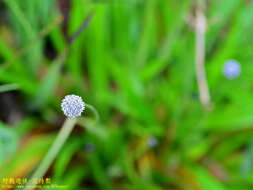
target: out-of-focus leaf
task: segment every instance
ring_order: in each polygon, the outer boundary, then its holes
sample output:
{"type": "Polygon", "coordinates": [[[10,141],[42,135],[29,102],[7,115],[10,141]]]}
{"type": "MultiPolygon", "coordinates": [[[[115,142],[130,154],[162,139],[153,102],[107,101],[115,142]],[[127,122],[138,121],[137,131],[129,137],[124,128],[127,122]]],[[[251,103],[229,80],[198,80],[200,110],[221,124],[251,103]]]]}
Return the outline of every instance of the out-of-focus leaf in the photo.
{"type": "Polygon", "coordinates": [[[19,86],[16,84],[7,84],[5,85],[1,85],[0,88],[0,93],[5,92],[6,92],[19,89],[19,86]]]}
{"type": "Polygon", "coordinates": [[[61,68],[65,60],[66,52],[64,51],[50,67],[47,74],[40,84],[34,98],[33,102],[31,102],[31,107],[33,108],[37,108],[44,107],[47,105],[54,93],[54,91],[59,81],[60,77],[61,68]]]}
{"type": "Polygon", "coordinates": [[[211,175],[205,168],[199,167],[194,167],[193,171],[197,180],[199,183],[202,189],[203,190],[228,190],[225,186],[212,176],[211,175]]]}
{"type": "Polygon", "coordinates": [[[0,123],[0,165],[2,164],[4,160],[8,159],[16,150],[18,145],[18,142],[19,140],[15,130],[14,129],[7,126],[1,122],[0,123]]]}
{"type": "Polygon", "coordinates": [[[55,162],[54,171],[54,177],[58,179],[63,176],[64,172],[65,172],[68,165],[72,158],[73,154],[77,152],[77,150],[80,150],[83,144],[84,143],[80,140],[82,139],[74,139],[71,141],[70,139],[69,141],[64,147],[60,153],[58,157],[55,162]]]}
{"type": "Polygon", "coordinates": [[[0,167],[1,172],[0,174],[0,178],[7,177],[11,177],[27,175],[39,162],[42,158],[46,152],[53,141],[54,140],[54,136],[50,135],[45,135],[43,136],[38,136],[31,139],[30,139],[29,143],[19,149],[19,150],[11,159],[5,160],[4,164],[1,164],[0,167]],[[4,167],[7,165],[9,167],[4,167]]]}
{"type": "Polygon", "coordinates": [[[100,163],[98,155],[94,154],[89,156],[89,163],[92,170],[94,179],[96,182],[100,187],[101,188],[106,190],[110,190],[114,189],[109,178],[105,172],[105,170],[101,164],[101,161],[100,163]]]}
{"type": "MultiPolygon", "coordinates": [[[[60,181],[60,184],[65,184],[66,185],[68,190],[74,189],[78,189],[78,187],[80,184],[82,180],[87,174],[87,170],[86,170],[82,167],[74,167],[76,168],[72,168],[71,170],[67,172],[62,181],[62,183],[60,181]]],[[[83,186],[82,189],[86,190],[85,186],[84,188],[83,186]]]]}
{"type": "Polygon", "coordinates": [[[252,141],[249,145],[248,150],[246,152],[244,157],[242,161],[241,168],[241,172],[240,172],[242,176],[242,178],[248,178],[246,177],[250,175],[251,174],[252,176],[253,160],[253,143],[252,141]]]}

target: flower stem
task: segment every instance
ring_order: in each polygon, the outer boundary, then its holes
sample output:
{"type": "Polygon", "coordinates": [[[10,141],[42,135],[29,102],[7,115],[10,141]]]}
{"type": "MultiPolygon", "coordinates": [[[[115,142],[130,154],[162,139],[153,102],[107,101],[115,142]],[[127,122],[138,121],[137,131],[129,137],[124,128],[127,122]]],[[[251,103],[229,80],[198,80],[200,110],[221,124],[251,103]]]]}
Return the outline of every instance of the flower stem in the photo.
{"type": "Polygon", "coordinates": [[[98,112],[95,107],[91,105],[86,103],[85,107],[86,105],[86,109],[87,108],[91,110],[91,113],[92,111],[95,117],[95,123],[97,123],[100,119],[99,113],[98,112]]]}
{"type": "Polygon", "coordinates": [[[206,16],[204,12],[205,5],[205,1],[199,1],[198,6],[196,11],[195,32],[195,67],[198,86],[199,94],[200,101],[205,110],[210,111],[212,108],[211,99],[208,85],[207,80],[205,68],[205,60],[206,54],[205,49],[206,37],[206,16]]]}
{"type": "Polygon", "coordinates": [[[39,166],[30,179],[24,190],[31,190],[35,189],[32,187],[30,187],[28,186],[33,184],[31,183],[34,178],[38,179],[44,176],[51,164],[54,160],[64,144],[68,138],[74,127],[76,123],[77,119],[75,118],[67,118],[64,123],[60,131],[53,144],[49,150],[39,166]]]}

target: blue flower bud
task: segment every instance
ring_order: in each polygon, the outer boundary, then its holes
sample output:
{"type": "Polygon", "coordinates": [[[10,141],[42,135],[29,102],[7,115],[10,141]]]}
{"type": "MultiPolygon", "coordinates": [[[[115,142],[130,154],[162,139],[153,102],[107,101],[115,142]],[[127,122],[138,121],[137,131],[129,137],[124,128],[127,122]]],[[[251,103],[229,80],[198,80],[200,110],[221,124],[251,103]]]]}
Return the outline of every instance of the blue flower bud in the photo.
{"type": "Polygon", "coordinates": [[[148,140],[147,144],[149,145],[147,146],[153,147],[157,146],[158,142],[156,138],[154,137],[150,137],[148,140]]]}
{"type": "Polygon", "coordinates": [[[235,60],[229,60],[227,61],[226,61],[223,67],[223,73],[225,76],[226,77],[229,79],[233,79],[239,76],[241,72],[241,67],[239,62],[235,60]]]}
{"type": "Polygon", "coordinates": [[[85,148],[86,151],[90,153],[93,152],[94,152],[95,148],[94,144],[89,142],[90,143],[86,143],[85,148]]]}

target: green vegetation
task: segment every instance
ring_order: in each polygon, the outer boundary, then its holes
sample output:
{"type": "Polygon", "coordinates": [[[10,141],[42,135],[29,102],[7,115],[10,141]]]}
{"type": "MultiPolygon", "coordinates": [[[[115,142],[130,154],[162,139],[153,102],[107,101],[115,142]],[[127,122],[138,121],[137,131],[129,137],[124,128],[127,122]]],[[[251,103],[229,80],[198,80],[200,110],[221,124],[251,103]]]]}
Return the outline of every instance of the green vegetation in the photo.
{"type": "Polygon", "coordinates": [[[76,94],[82,97],[85,102],[92,105],[98,110],[100,121],[95,123],[95,117],[89,109],[85,110],[75,129],[45,176],[52,178],[52,183],[67,185],[69,190],[117,190],[161,190],[165,189],[178,190],[253,190],[253,68],[252,64],[253,56],[253,2],[244,0],[216,0],[208,1],[204,10],[207,21],[207,27],[205,36],[206,50],[206,75],[210,92],[212,109],[207,110],[200,104],[195,69],[195,25],[196,11],[204,1],[178,0],[57,0],[5,0],[0,2],[0,44],[0,103],[5,102],[0,109],[0,180],[5,177],[29,177],[40,162],[52,143],[65,119],[60,106],[62,98],[68,94],[76,94]],[[223,64],[231,58],[240,62],[242,71],[240,76],[232,80],[226,78],[222,72],[223,64]],[[151,136],[157,138],[157,145],[152,146],[148,143],[151,136]],[[58,8],[65,2],[71,3],[63,11],[58,8]],[[62,14],[68,15],[64,20],[62,14]]]}

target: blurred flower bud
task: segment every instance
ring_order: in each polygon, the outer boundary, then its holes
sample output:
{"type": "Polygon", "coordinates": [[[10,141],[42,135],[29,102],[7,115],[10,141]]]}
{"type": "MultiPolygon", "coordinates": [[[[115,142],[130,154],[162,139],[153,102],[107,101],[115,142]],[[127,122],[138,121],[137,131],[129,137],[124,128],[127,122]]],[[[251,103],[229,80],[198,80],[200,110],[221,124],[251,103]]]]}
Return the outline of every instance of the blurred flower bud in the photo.
{"type": "Polygon", "coordinates": [[[95,147],[93,143],[86,143],[85,146],[85,150],[88,152],[93,152],[95,149],[95,147]]]}
{"type": "Polygon", "coordinates": [[[154,137],[150,137],[148,140],[147,144],[149,145],[147,146],[153,147],[157,146],[158,142],[156,138],[154,137]]]}
{"type": "Polygon", "coordinates": [[[239,76],[241,72],[241,67],[239,62],[235,60],[229,60],[227,61],[226,61],[223,67],[223,74],[229,79],[233,79],[239,76]]]}

